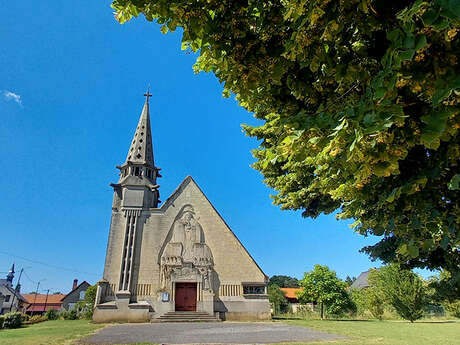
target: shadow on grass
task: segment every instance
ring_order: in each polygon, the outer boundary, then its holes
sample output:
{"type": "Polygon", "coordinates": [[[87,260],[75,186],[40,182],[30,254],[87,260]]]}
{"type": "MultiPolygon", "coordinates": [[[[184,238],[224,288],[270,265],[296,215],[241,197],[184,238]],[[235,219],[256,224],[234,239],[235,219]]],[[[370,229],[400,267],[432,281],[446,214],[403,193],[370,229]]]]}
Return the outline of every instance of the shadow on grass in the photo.
{"type": "Polygon", "coordinates": [[[442,320],[436,321],[438,320],[434,320],[428,321],[430,320],[426,320],[424,321],[416,321],[413,323],[422,324],[437,324],[454,323],[458,323],[457,321],[451,320],[442,320]]]}

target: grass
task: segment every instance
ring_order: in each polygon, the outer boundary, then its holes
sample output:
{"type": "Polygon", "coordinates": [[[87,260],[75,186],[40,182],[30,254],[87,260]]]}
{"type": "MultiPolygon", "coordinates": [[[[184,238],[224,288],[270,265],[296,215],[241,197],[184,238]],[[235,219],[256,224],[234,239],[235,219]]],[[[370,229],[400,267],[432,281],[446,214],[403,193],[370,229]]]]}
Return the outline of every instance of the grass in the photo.
{"type": "Polygon", "coordinates": [[[460,321],[431,321],[424,320],[411,323],[407,321],[389,321],[367,320],[285,320],[284,323],[306,327],[330,333],[347,336],[349,339],[343,339],[330,342],[308,343],[310,345],[319,344],[323,345],[327,344],[350,345],[422,345],[460,345],[460,321]]]}
{"type": "Polygon", "coordinates": [[[105,326],[104,325],[98,324],[94,324],[87,320],[58,320],[54,321],[48,321],[26,326],[16,329],[4,329],[0,330],[0,345],[55,345],[72,344],[72,341],[88,335],[105,326]]]}

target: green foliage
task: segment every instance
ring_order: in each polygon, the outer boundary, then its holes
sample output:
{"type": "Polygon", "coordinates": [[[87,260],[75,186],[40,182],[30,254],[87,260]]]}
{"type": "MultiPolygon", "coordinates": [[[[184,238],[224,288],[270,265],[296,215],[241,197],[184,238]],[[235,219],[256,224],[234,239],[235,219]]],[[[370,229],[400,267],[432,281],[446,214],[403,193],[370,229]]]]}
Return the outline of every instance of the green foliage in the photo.
{"type": "Polygon", "coordinates": [[[345,280],[345,284],[346,282],[347,286],[351,286],[356,280],[356,277],[352,276],[354,277],[347,276],[345,280]]]}
{"type": "Polygon", "coordinates": [[[59,314],[57,310],[51,309],[50,309],[46,311],[45,316],[48,320],[57,320],[59,318],[59,314]]]}
{"type": "Polygon", "coordinates": [[[351,298],[355,304],[357,308],[357,314],[361,316],[365,315],[366,310],[370,312],[374,318],[381,320],[383,316],[385,310],[386,304],[385,297],[375,286],[371,286],[363,289],[351,289],[349,293],[351,298]]]}
{"type": "Polygon", "coordinates": [[[412,322],[423,317],[424,309],[428,303],[425,288],[423,281],[418,275],[407,269],[401,269],[397,264],[392,264],[376,270],[371,271],[368,278],[370,285],[374,287],[378,296],[383,296],[394,308],[401,317],[412,322]]]}
{"type": "Polygon", "coordinates": [[[382,236],[381,242],[363,249],[373,258],[403,263],[411,267],[444,268],[453,272],[460,266],[460,218],[458,165],[460,154],[460,45],[458,31],[460,16],[458,0],[349,0],[274,0],[225,1],[211,0],[182,1],[136,0],[115,0],[111,3],[118,21],[123,23],[142,13],[149,20],[159,23],[163,33],[182,27],[182,49],[199,53],[194,71],[213,72],[224,86],[224,95],[235,94],[239,104],[265,123],[258,127],[244,126],[246,133],[261,140],[260,148],[253,152],[257,162],[252,165],[264,175],[266,184],[275,190],[274,203],[284,209],[301,210],[307,218],[340,210],[339,219],[354,219],[353,229],[363,235],[382,236]]]}
{"type": "Polygon", "coordinates": [[[456,318],[460,318],[460,300],[457,300],[452,302],[446,301],[443,304],[444,308],[447,310],[450,315],[456,318]]]}
{"type": "Polygon", "coordinates": [[[92,319],[97,289],[97,284],[92,286],[88,287],[85,293],[85,297],[84,301],[79,301],[77,304],[77,308],[80,312],[80,317],[83,318],[88,319],[92,319]]]}
{"type": "Polygon", "coordinates": [[[275,284],[271,284],[268,288],[268,294],[269,300],[273,308],[274,314],[278,314],[286,312],[288,307],[288,302],[285,297],[284,293],[281,291],[279,286],[275,284]]]}
{"type": "Polygon", "coordinates": [[[4,319],[5,319],[4,315],[0,315],[0,329],[2,329],[4,324],[4,319]]]}
{"type": "Polygon", "coordinates": [[[79,319],[79,314],[77,309],[75,308],[68,310],[62,309],[59,314],[59,318],[66,320],[75,320],[79,319]]]}
{"type": "Polygon", "coordinates": [[[352,288],[349,291],[349,295],[356,307],[356,314],[360,316],[363,316],[367,310],[367,305],[364,290],[360,289],[352,288]]]}
{"type": "Polygon", "coordinates": [[[374,317],[380,320],[382,319],[385,309],[385,297],[381,291],[375,287],[371,286],[364,290],[365,299],[367,308],[374,317]]]}
{"type": "Polygon", "coordinates": [[[430,290],[431,300],[436,303],[440,303],[449,314],[457,318],[460,318],[460,273],[454,276],[449,272],[445,271],[441,271],[439,275],[431,278],[428,284],[428,289],[430,290]]]}
{"type": "Polygon", "coordinates": [[[35,316],[30,317],[28,321],[25,323],[30,324],[34,324],[42,322],[49,320],[47,316],[37,315],[33,315],[35,316]]]}
{"type": "Polygon", "coordinates": [[[297,278],[292,277],[283,275],[275,275],[271,277],[268,284],[269,286],[274,284],[281,288],[297,288],[299,287],[299,283],[297,278]]]}
{"type": "Polygon", "coordinates": [[[299,282],[302,289],[298,296],[301,303],[316,302],[324,305],[328,314],[333,315],[341,315],[349,311],[355,311],[356,307],[346,290],[346,283],[342,281],[337,277],[335,272],[330,270],[327,266],[316,265],[312,271],[305,273],[304,278],[299,282]]]}
{"type": "Polygon", "coordinates": [[[17,328],[21,327],[23,322],[22,319],[22,314],[19,312],[11,312],[4,315],[4,320],[3,327],[6,328],[12,329],[13,328],[17,328]]]}

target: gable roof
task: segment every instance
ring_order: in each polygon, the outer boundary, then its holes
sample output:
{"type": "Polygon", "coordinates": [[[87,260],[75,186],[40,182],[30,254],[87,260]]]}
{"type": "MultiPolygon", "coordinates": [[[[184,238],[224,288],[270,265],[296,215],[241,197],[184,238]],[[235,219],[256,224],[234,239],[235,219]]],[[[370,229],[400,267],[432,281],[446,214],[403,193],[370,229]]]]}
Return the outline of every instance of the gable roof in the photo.
{"type": "Polygon", "coordinates": [[[293,298],[297,299],[298,297],[296,293],[302,291],[302,288],[280,288],[280,289],[284,294],[286,298],[293,298]]]}
{"type": "Polygon", "coordinates": [[[368,276],[370,272],[370,270],[367,271],[363,272],[362,272],[355,281],[351,284],[350,288],[354,288],[359,289],[366,288],[370,286],[368,282],[368,276]]]}
{"type": "Polygon", "coordinates": [[[26,300],[23,295],[22,295],[16,291],[16,290],[11,287],[7,285],[2,285],[2,287],[9,291],[12,295],[15,295],[15,299],[16,298],[23,302],[26,302],[26,300]]]}
{"type": "Polygon", "coordinates": [[[75,289],[71,290],[68,294],[64,295],[63,296],[61,300],[62,301],[69,296],[75,291],[79,290],[81,286],[85,284],[86,285],[91,286],[88,282],[84,281],[78,285],[75,289]]]}
{"type": "Polygon", "coordinates": [[[174,201],[180,194],[185,187],[190,183],[193,182],[198,189],[212,208],[228,229],[249,257],[256,266],[265,277],[266,282],[269,278],[263,271],[245,247],[238,238],[222,216],[207,197],[206,195],[199,186],[193,178],[189,174],[179,185],[176,189],[167,199],[161,206],[159,209],[164,212],[174,201]]]}
{"type": "Polygon", "coordinates": [[[62,304],[61,299],[66,295],[60,294],[49,294],[48,296],[45,294],[24,294],[23,296],[28,304],[43,304],[45,303],[48,304],[62,304]]]}

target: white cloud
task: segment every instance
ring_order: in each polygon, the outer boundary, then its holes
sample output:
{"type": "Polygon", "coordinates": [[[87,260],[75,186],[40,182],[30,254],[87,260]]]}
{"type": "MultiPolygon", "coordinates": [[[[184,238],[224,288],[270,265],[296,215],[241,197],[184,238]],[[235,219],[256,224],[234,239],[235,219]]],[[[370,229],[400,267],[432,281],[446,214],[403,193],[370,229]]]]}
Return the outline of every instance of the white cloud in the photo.
{"type": "Polygon", "coordinates": [[[5,90],[3,94],[5,99],[5,100],[9,101],[12,100],[21,106],[22,106],[22,102],[21,97],[20,95],[10,91],[6,90],[5,90]]]}

